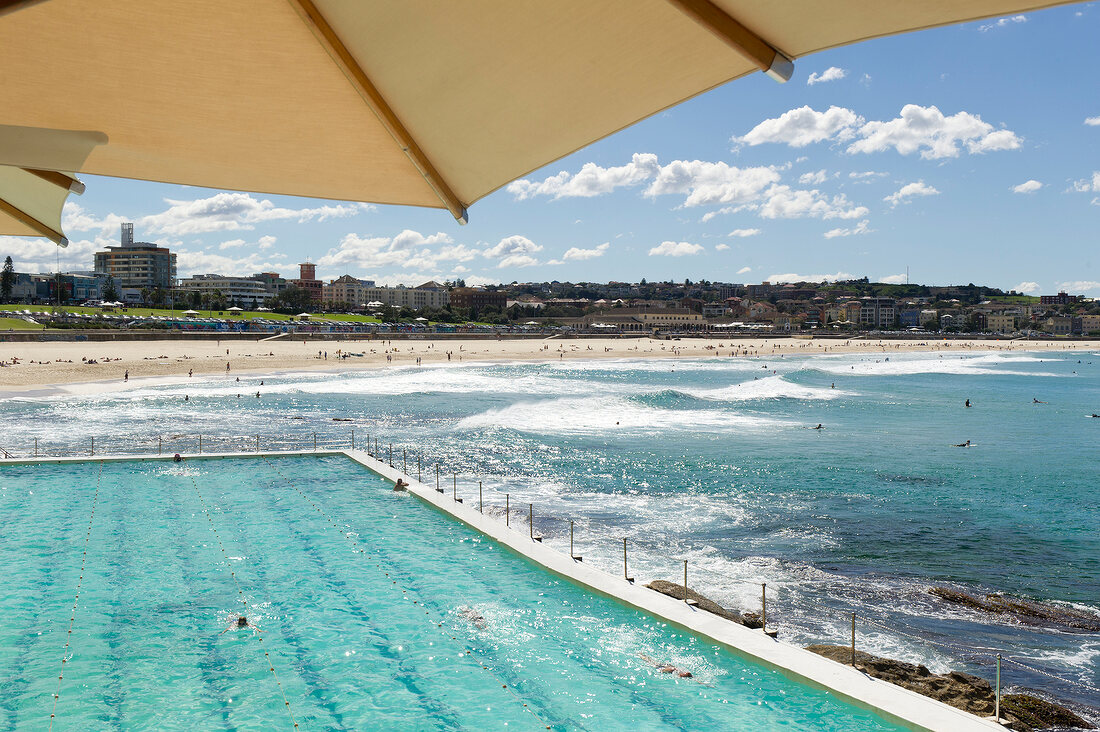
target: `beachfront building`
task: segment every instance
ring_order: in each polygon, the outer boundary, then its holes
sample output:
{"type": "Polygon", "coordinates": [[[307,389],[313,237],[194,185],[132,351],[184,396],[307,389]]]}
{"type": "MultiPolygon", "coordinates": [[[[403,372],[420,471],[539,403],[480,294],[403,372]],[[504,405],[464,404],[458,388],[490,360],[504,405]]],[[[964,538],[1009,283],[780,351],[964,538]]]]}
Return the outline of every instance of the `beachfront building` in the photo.
{"type": "Polygon", "coordinates": [[[170,252],[168,248],[158,246],[152,243],[133,241],[133,223],[123,223],[121,230],[121,245],[117,247],[107,247],[106,251],[96,252],[94,256],[94,272],[112,276],[118,287],[139,288],[162,288],[167,289],[173,286],[176,280],[176,254],[170,252]]]}
{"type": "Polygon", "coordinates": [[[896,320],[896,302],[893,298],[877,297],[864,297],[859,300],[859,323],[861,327],[872,329],[888,329],[894,327],[896,320]]]}
{"type": "MultiPolygon", "coordinates": [[[[451,305],[456,308],[480,310],[486,307],[497,307],[503,310],[507,307],[508,301],[507,295],[502,292],[488,290],[478,287],[455,287],[450,290],[449,295],[451,305]]],[[[546,305],[554,304],[552,300],[546,301],[546,305]]]]}
{"type": "Polygon", "coordinates": [[[1012,315],[990,313],[986,315],[986,329],[993,332],[1000,333],[1007,333],[1015,331],[1015,317],[1012,315]]]}
{"type": "Polygon", "coordinates": [[[197,292],[209,299],[215,298],[219,295],[228,303],[253,308],[263,304],[275,294],[266,287],[265,283],[255,277],[233,277],[216,274],[202,274],[179,280],[179,289],[187,293],[197,292]]]}
{"type": "Polygon", "coordinates": [[[326,307],[330,307],[342,305],[351,309],[364,309],[369,303],[376,302],[386,306],[406,307],[416,310],[427,308],[444,308],[450,301],[447,289],[439,283],[431,281],[412,288],[401,285],[394,287],[378,287],[374,281],[357,279],[347,274],[324,285],[322,289],[322,300],[326,307]]]}
{"type": "Polygon", "coordinates": [[[672,330],[676,331],[701,330],[706,329],[707,321],[701,314],[687,308],[640,309],[624,308],[587,314],[572,323],[575,327],[586,329],[600,329],[605,326],[609,331],[614,329],[623,332],[648,332],[656,330],[672,330]]]}
{"type": "Polygon", "coordinates": [[[316,264],[308,262],[299,264],[300,272],[300,278],[289,281],[289,285],[302,289],[309,293],[311,301],[318,303],[323,302],[323,283],[316,278],[316,264]]]}

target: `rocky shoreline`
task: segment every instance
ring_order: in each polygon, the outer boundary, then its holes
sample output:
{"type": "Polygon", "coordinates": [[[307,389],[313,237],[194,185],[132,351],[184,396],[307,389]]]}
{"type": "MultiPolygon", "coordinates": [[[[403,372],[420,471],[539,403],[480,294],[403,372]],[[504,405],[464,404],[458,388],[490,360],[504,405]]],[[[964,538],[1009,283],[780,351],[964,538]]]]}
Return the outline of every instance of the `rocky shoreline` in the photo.
{"type": "Polygon", "coordinates": [[[999,593],[992,593],[981,597],[945,587],[937,586],[930,589],[929,593],[946,602],[993,614],[1008,615],[1022,624],[1054,628],[1071,631],[1094,633],[1100,632],[1100,617],[1074,608],[1007,596],[999,593]]]}
{"type": "MultiPolygon", "coordinates": [[[[992,717],[995,710],[995,692],[989,681],[974,675],[956,671],[935,675],[925,666],[872,655],[856,650],[856,668],[873,677],[889,682],[981,717],[992,717]]],[[[1022,732],[1043,729],[1096,729],[1090,723],[1065,707],[1032,695],[1024,694],[1002,694],[1001,716],[1009,728],[1022,732]]],[[[694,600],[701,609],[750,628],[761,628],[760,616],[754,613],[742,613],[724,607],[688,587],[686,591],[686,598],[694,600]]],[[[851,647],[817,644],[806,647],[810,651],[846,665],[851,663],[851,647]]],[[[656,579],[645,586],[681,601],[685,599],[684,585],[656,579]]],[[[961,592],[957,595],[978,600],[961,592]]]]}

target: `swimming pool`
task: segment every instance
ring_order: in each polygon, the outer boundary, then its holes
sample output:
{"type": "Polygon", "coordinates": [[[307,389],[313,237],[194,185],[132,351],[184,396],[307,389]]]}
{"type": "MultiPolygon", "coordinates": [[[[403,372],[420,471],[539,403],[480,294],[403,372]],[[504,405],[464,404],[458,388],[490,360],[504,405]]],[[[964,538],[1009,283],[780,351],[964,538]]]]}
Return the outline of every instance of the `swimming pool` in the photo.
{"type": "Polygon", "coordinates": [[[899,729],[886,721],[639,612],[575,586],[403,494],[394,494],[384,480],[343,457],[154,461],[0,466],[0,507],[11,528],[0,535],[0,563],[8,586],[0,602],[0,723],[10,729],[43,729],[57,706],[54,729],[179,729],[292,728],[313,729],[680,729],[684,728],[860,730],[899,729]],[[666,664],[691,672],[691,679],[659,671],[666,664]],[[240,614],[260,630],[235,626],[240,614]]]}

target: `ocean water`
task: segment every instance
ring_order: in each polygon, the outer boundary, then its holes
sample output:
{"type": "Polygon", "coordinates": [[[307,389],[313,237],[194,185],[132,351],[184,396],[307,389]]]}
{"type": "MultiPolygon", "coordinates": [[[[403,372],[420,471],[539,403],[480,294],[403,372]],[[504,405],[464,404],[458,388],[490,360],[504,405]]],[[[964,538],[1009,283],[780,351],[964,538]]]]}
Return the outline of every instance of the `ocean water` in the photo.
{"type": "Polygon", "coordinates": [[[460,494],[473,495],[480,480],[495,511],[508,493],[514,507],[534,503],[537,527],[551,545],[568,547],[568,521],[574,520],[577,552],[610,571],[621,571],[621,538],[628,538],[633,575],[677,580],[687,558],[692,586],[735,609],[758,611],[762,581],[767,583],[769,619],[791,643],[847,643],[851,611],[859,615],[857,644],[865,650],[927,665],[934,670],[961,669],[992,678],[996,652],[1025,665],[1006,662],[1001,676],[1010,687],[1038,689],[1071,703],[1100,708],[1100,635],[1030,625],[944,603],[927,592],[937,584],[976,593],[999,592],[1100,614],[1100,418],[1100,353],[894,354],[476,364],[262,377],[194,379],[92,395],[8,399],[0,407],[6,434],[0,447],[24,449],[28,444],[85,446],[93,437],[101,448],[167,436],[234,435],[245,445],[255,436],[348,441],[353,428],[360,445],[368,433],[413,462],[417,455],[427,477],[438,463],[448,486],[456,472],[460,494]]]}
{"type": "Polygon", "coordinates": [[[562,580],[415,500],[343,457],[1,466],[0,509],[13,524],[0,538],[6,592],[0,598],[0,724],[5,730],[222,729],[396,730],[568,729],[572,730],[781,729],[900,731],[899,727],[601,596],[562,580]],[[691,672],[690,679],[659,671],[658,663],[691,672]],[[242,614],[251,625],[240,629],[233,621],[242,614]]]}

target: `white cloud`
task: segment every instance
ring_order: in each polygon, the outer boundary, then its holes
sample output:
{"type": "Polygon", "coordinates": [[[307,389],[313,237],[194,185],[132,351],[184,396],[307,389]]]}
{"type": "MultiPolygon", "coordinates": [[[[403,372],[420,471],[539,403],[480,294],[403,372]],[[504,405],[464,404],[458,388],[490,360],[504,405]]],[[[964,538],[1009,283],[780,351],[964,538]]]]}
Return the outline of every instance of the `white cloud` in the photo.
{"type": "Polygon", "coordinates": [[[495,258],[510,257],[518,255],[528,255],[543,250],[542,246],[521,235],[513,235],[501,239],[497,244],[482,251],[482,256],[489,258],[495,258]]]}
{"type": "Polygon", "coordinates": [[[339,269],[343,271],[354,269],[360,271],[382,268],[399,268],[409,270],[434,270],[440,261],[467,261],[473,258],[475,252],[461,245],[450,246],[453,242],[450,236],[442,232],[426,236],[418,232],[407,229],[392,237],[378,236],[365,237],[355,233],[350,233],[343,237],[337,247],[330,250],[317,261],[318,267],[339,269]]]}
{"type": "Polygon", "coordinates": [[[203,251],[192,251],[173,246],[177,254],[178,273],[181,278],[197,274],[217,273],[227,276],[244,276],[263,271],[285,271],[289,265],[285,260],[285,255],[279,254],[268,257],[257,252],[249,252],[241,257],[234,257],[203,251]]]}
{"type": "Polygon", "coordinates": [[[766,281],[776,284],[781,284],[803,282],[812,282],[835,281],[855,279],[855,275],[844,272],[838,272],[834,274],[818,274],[802,275],[794,273],[773,274],[766,278],[766,281]]]}
{"type": "Polygon", "coordinates": [[[501,259],[498,265],[498,269],[511,268],[519,268],[533,266],[539,264],[538,259],[525,254],[512,254],[501,259]]]}
{"type": "Polygon", "coordinates": [[[843,79],[847,74],[846,70],[836,67],[830,67],[820,74],[814,72],[810,74],[807,80],[807,85],[812,85],[820,83],[843,79]]]}
{"type": "Polygon", "coordinates": [[[581,261],[596,258],[602,256],[610,247],[610,242],[606,242],[592,249],[583,249],[574,247],[567,250],[562,256],[563,260],[581,261]]]}
{"type": "Polygon", "coordinates": [[[1090,126],[1100,126],[1100,115],[1095,117],[1085,118],[1084,124],[1090,126]]]}
{"type": "Polygon", "coordinates": [[[135,224],[135,238],[142,239],[150,233],[181,236],[220,231],[253,230],[258,223],[279,220],[295,220],[300,223],[353,216],[366,211],[375,210],[373,205],[357,203],[330,205],[298,209],[278,207],[268,199],[258,199],[247,193],[221,192],[209,197],[187,201],[170,199],[164,201],[170,206],[162,212],[138,217],[127,217],[112,213],[100,219],[87,213],[77,204],[68,204],[64,212],[67,231],[99,231],[104,234],[117,233],[122,222],[131,221],[135,224]]]}
{"type": "Polygon", "coordinates": [[[725,244],[719,244],[715,246],[715,250],[718,251],[726,251],[730,249],[729,245],[725,244]]]}
{"type": "Polygon", "coordinates": [[[1032,193],[1043,187],[1042,183],[1033,179],[1031,179],[1023,183],[1015,186],[1011,189],[1015,193],[1032,193]]]}
{"type": "Polygon", "coordinates": [[[833,106],[825,112],[818,112],[808,106],[790,110],[776,118],[763,121],[743,136],[733,138],[734,142],[755,145],[766,143],[782,143],[794,147],[802,147],[815,142],[856,139],[845,150],[850,153],[880,152],[892,148],[904,155],[919,151],[923,159],[937,159],[958,156],[962,147],[972,154],[1020,148],[1021,140],[1014,132],[1004,129],[997,130],[976,115],[963,111],[947,117],[937,107],[906,104],[898,117],[887,121],[866,121],[852,110],[833,106]]]}
{"type": "Polygon", "coordinates": [[[755,228],[749,228],[747,229],[736,229],[727,234],[731,237],[745,238],[755,236],[761,234],[762,230],[755,228]]]}
{"type": "Polygon", "coordinates": [[[246,247],[254,247],[260,250],[266,250],[271,248],[277,242],[277,237],[266,235],[261,237],[255,242],[249,242],[243,239],[234,239],[223,242],[219,244],[218,249],[223,251],[228,249],[246,247]]]}
{"type": "Polygon", "coordinates": [[[832,229],[824,233],[824,238],[829,239],[839,237],[843,237],[855,235],[863,235],[871,232],[868,220],[864,219],[859,222],[855,227],[849,228],[838,228],[832,229]]]}
{"type": "Polygon", "coordinates": [[[823,169],[818,171],[805,173],[799,177],[799,183],[803,185],[815,185],[824,183],[827,178],[826,170],[823,169]]]}
{"type": "Polygon", "coordinates": [[[660,168],[654,180],[644,194],[651,197],[670,194],[688,194],[682,204],[687,207],[714,204],[745,204],[757,198],[763,190],[781,178],[775,168],[767,167],[737,168],[724,162],[692,161],[676,160],[660,168]]]}
{"type": "Polygon", "coordinates": [[[676,257],[700,254],[704,249],[701,245],[685,242],[664,241],[661,244],[650,249],[648,253],[649,256],[671,256],[676,257]]]}
{"type": "Polygon", "coordinates": [[[118,244],[115,240],[100,238],[93,240],[70,240],[68,248],[60,248],[51,241],[43,238],[0,236],[0,260],[11,255],[16,271],[22,273],[55,272],[59,263],[62,271],[86,271],[91,269],[95,252],[109,245],[118,244]]]}
{"type": "Polygon", "coordinates": [[[784,113],[777,118],[764,120],[743,136],[731,138],[733,142],[747,144],[751,146],[767,143],[783,143],[793,147],[803,147],[810,144],[835,138],[844,139],[851,137],[853,128],[863,123],[863,119],[850,109],[832,106],[825,112],[818,112],[807,105],[784,113]]]}
{"type": "Polygon", "coordinates": [[[848,176],[851,179],[858,182],[869,182],[875,178],[881,177],[885,177],[889,174],[883,172],[871,171],[859,171],[855,172],[850,172],[848,176]]]}
{"type": "Polygon", "coordinates": [[[746,266],[738,270],[736,274],[744,274],[748,273],[752,271],[752,267],[746,266]]]}
{"type": "Polygon", "coordinates": [[[906,284],[908,277],[903,273],[901,274],[891,275],[883,277],[879,280],[881,283],[890,284],[906,284]]]}
{"type": "Polygon", "coordinates": [[[1100,282],[1096,281],[1082,280],[1072,281],[1063,282],[1058,285],[1058,290],[1072,293],[1081,293],[1100,290],[1100,282]]]}
{"type": "Polygon", "coordinates": [[[1004,27],[1011,24],[1027,23],[1027,17],[1024,15],[1015,15],[1017,16],[1003,17],[993,22],[979,26],[979,32],[987,32],[994,29],[1004,27]]]}
{"type": "Polygon", "coordinates": [[[858,130],[859,139],[847,147],[848,153],[864,153],[879,152],[892,148],[904,156],[919,151],[923,159],[938,159],[959,156],[961,143],[971,153],[1016,149],[1021,145],[1020,139],[1011,130],[997,130],[977,116],[962,111],[947,117],[935,106],[924,107],[908,103],[902,109],[899,117],[888,121],[872,121],[864,123],[858,130]]]}
{"type": "Polygon", "coordinates": [[[630,163],[618,167],[604,168],[591,162],[585,164],[578,173],[571,175],[567,171],[563,171],[540,182],[535,182],[524,179],[515,181],[507,186],[507,190],[518,200],[525,200],[539,195],[550,196],[556,199],[571,197],[591,197],[608,193],[620,187],[637,185],[655,176],[659,168],[657,156],[650,153],[635,153],[630,163]]]}
{"type": "Polygon", "coordinates": [[[1014,290],[1021,293],[1030,294],[1038,292],[1041,290],[1039,283],[1032,281],[1024,281],[1017,285],[1014,290]]]}
{"type": "Polygon", "coordinates": [[[1078,192],[1093,192],[1100,193],[1100,171],[1094,171],[1091,178],[1084,178],[1073,183],[1073,189],[1078,192]]]}
{"type": "Polygon", "coordinates": [[[853,205],[842,193],[831,198],[815,190],[796,190],[784,185],[774,185],[766,192],[766,199],[759,209],[760,216],[767,219],[809,217],[827,219],[853,219],[865,216],[870,212],[866,207],[853,205]]]}
{"type": "Polygon", "coordinates": [[[925,196],[938,195],[940,192],[933,187],[926,184],[922,181],[907,184],[894,193],[882,199],[895,207],[899,204],[915,196],[925,196]]]}

